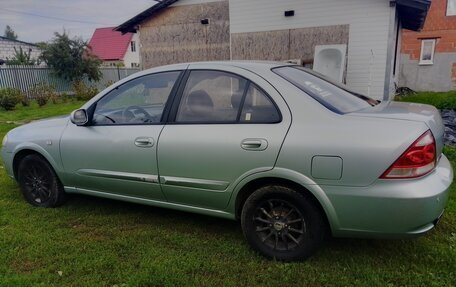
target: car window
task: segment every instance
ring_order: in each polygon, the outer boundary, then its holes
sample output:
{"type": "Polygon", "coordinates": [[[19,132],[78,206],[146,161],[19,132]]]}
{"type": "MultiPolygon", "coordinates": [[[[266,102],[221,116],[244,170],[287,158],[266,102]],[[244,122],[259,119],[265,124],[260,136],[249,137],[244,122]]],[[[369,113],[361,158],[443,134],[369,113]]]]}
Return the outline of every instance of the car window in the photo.
{"type": "Polygon", "coordinates": [[[352,91],[347,87],[342,84],[332,82],[332,81],[317,73],[306,68],[294,66],[288,66],[273,69],[274,72],[282,77],[308,94],[327,108],[335,112],[342,114],[348,113],[374,106],[380,102],[352,91]]]}
{"type": "Polygon", "coordinates": [[[176,81],[178,79],[180,72],[168,72],[149,75],[132,80],[116,88],[110,92],[99,101],[97,103],[92,122],[93,125],[108,125],[131,124],[144,124],[159,123],[165,106],[176,81]]]}
{"type": "Polygon", "coordinates": [[[255,85],[252,82],[249,86],[244,102],[242,112],[240,118],[240,122],[249,123],[275,123],[280,121],[280,114],[276,107],[270,99],[255,85]]]}
{"type": "Polygon", "coordinates": [[[192,71],[189,76],[181,100],[176,118],[177,122],[209,123],[216,122],[236,122],[239,112],[240,106],[245,90],[247,84],[247,80],[234,74],[218,71],[192,71]]]}

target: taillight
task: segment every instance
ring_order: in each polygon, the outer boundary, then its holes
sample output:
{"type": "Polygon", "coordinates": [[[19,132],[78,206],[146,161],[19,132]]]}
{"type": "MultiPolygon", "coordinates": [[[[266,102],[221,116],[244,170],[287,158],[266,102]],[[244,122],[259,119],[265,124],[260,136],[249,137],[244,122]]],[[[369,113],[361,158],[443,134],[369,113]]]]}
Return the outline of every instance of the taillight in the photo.
{"type": "Polygon", "coordinates": [[[385,179],[393,179],[416,178],[427,174],[435,168],[436,164],[436,149],[435,140],[431,132],[429,130],[421,136],[394,162],[390,168],[384,172],[380,178],[385,179]]]}

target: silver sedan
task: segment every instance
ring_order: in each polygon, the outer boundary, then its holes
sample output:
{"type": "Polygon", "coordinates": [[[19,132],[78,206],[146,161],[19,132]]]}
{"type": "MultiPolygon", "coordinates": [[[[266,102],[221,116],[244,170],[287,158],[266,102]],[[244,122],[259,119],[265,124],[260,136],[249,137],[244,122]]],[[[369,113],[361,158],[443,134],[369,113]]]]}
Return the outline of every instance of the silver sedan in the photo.
{"type": "Polygon", "coordinates": [[[295,260],[309,257],[321,244],[326,234],[343,237],[403,237],[423,234],[434,227],[443,213],[453,175],[450,163],[442,152],[444,128],[438,110],[427,105],[377,101],[351,91],[345,86],[333,83],[318,74],[298,66],[278,63],[215,62],[171,65],[140,72],[109,87],[69,116],[34,122],[10,131],[3,141],[2,155],[8,174],[18,181],[25,199],[34,206],[54,207],[63,203],[67,193],[84,194],[240,220],[245,237],[252,247],[264,255],[279,260],[295,260]]]}

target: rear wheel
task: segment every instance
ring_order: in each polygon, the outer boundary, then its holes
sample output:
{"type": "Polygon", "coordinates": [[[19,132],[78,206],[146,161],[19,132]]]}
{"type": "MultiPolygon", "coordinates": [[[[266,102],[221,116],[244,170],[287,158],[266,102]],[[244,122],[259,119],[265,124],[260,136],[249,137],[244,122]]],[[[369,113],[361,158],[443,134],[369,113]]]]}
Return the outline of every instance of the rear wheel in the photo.
{"type": "Polygon", "coordinates": [[[18,180],[21,190],[26,201],[35,206],[42,207],[55,207],[64,203],[66,195],[62,185],[50,164],[42,157],[34,153],[23,158],[19,164],[18,173],[18,180]]]}
{"type": "Polygon", "coordinates": [[[326,227],[322,214],[311,198],[286,187],[276,186],[266,186],[255,191],[246,201],[243,208],[241,218],[242,227],[244,235],[251,246],[262,254],[268,257],[283,261],[300,260],[307,258],[315,252],[324,240],[326,227]]]}

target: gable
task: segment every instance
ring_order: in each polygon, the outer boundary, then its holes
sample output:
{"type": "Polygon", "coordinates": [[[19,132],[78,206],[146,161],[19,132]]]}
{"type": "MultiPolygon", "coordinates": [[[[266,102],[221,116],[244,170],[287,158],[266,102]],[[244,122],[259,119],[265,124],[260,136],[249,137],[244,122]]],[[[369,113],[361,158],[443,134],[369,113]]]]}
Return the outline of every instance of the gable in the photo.
{"type": "Polygon", "coordinates": [[[96,29],[88,45],[91,47],[91,52],[102,60],[122,60],[130,44],[131,39],[133,35],[132,33],[123,34],[117,31],[113,31],[114,27],[109,27],[105,28],[100,28],[96,29]]]}

